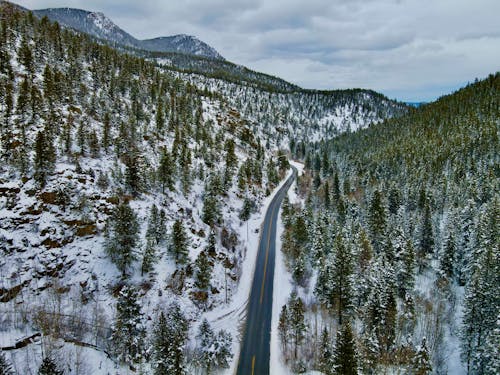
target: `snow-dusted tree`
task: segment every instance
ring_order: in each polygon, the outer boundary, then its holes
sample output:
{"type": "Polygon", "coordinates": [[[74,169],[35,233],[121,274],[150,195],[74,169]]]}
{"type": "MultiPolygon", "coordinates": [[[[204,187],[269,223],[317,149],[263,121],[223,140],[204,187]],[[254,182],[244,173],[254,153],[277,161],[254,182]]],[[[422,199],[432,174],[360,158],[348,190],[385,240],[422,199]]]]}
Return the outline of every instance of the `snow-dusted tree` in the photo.
{"type": "Polygon", "coordinates": [[[422,340],[421,345],[416,348],[416,353],[412,365],[413,373],[416,375],[428,375],[432,373],[432,366],[426,342],[425,336],[422,340]]]}
{"type": "Polygon", "coordinates": [[[0,349],[0,375],[12,375],[13,373],[12,367],[10,363],[8,361],[4,353],[0,349]]]}
{"type": "Polygon", "coordinates": [[[353,256],[351,251],[351,247],[346,242],[342,234],[338,234],[335,238],[333,251],[320,270],[316,286],[316,293],[322,302],[331,308],[336,307],[337,314],[340,324],[342,324],[342,318],[349,310],[352,304],[352,276],[354,268],[353,256]]]}
{"type": "Polygon", "coordinates": [[[332,346],[329,333],[326,327],[324,327],[322,333],[321,332],[320,345],[318,359],[318,368],[323,374],[328,375],[332,375],[333,373],[332,363],[333,357],[332,346]]]}
{"type": "Polygon", "coordinates": [[[377,253],[381,252],[384,247],[386,237],[387,225],[387,216],[382,194],[378,189],[373,194],[372,198],[370,202],[368,213],[368,222],[370,230],[370,234],[372,242],[373,247],[377,253]]]}
{"type": "Polygon", "coordinates": [[[50,356],[46,356],[43,360],[40,366],[38,371],[38,375],[63,375],[64,371],[59,369],[56,363],[50,356]]]}
{"type": "Polygon", "coordinates": [[[34,177],[37,182],[41,187],[45,186],[48,176],[52,171],[54,167],[56,155],[52,140],[45,130],[42,130],[37,133],[35,141],[35,153],[34,166],[35,172],[34,177]]]}
{"type": "Polygon", "coordinates": [[[298,351],[305,337],[306,326],[305,323],[305,308],[303,302],[301,298],[297,296],[296,292],[292,292],[289,302],[289,315],[290,337],[293,343],[294,353],[294,358],[297,359],[298,357],[298,351]]]}
{"type": "Polygon", "coordinates": [[[166,312],[161,312],[154,326],[153,335],[153,367],[155,375],[171,374],[174,375],[182,375],[186,373],[185,368],[185,348],[189,327],[189,323],[183,314],[179,305],[174,301],[168,308],[166,312]]]}
{"type": "Polygon", "coordinates": [[[482,354],[484,358],[485,366],[485,374],[500,374],[500,317],[500,313],[499,314],[495,326],[488,334],[485,341],[485,346],[484,350],[482,354]]]}
{"type": "Polygon", "coordinates": [[[195,262],[195,287],[201,291],[206,291],[210,287],[211,275],[213,268],[213,264],[211,263],[205,250],[202,250],[198,256],[195,262]]]}
{"type": "Polygon", "coordinates": [[[125,285],[121,290],[118,299],[116,307],[116,315],[112,327],[112,332],[111,339],[113,343],[114,352],[118,359],[128,364],[138,363],[142,360],[144,352],[144,340],[146,332],[141,311],[138,294],[134,287],[125,285]]]}
{"type": "Polygon", "coordinates": [[[156,241],[150,237],[146,237],[146,243],[143,255],[142,263],[141,268],[141,275],[147,274],[153,270],[153,266],[156,261],[157,247],[156,241]]]}
{"type": "Polygon", "coordinates": [[[337,339],[333,355],[333,373],[337,375],[358,375],[357,366],[357,354],[356,347],[351,326],[349,322],[345,322],[337,335],[337,339]]]}
{"type": "Polygon", "coordinates": [[[174,188],[174,183],[175,165],[172,160],[170,153],[165,149],[162,152],[162,154],[157,172],[158,177],[158,181],[160,182],[162,189],[163,194],[166,188],[173,192],[174,188]]]}
{"type": "Polygon", "coordinates": [[[199,328],[197,338],[198,342],[197,351],[197,360],[204,369],[207,375],[215,370],[229,367],[229,362],[233,355],[231,350],[232,340],[231,336],[227,331],[221,330],[215,335],[208,321],[204,319],[199,328]]]}
{"type": "Polygon", "coordinates": [[[177,264],[185,264],[188,260],[188,238],[183,225],[182,220],[178,219],[174,223],[172,230],[171,241],[169,249],[174,256],[177,264]]]}
{"type": "Polygon", "coordinates": [[[475,202],[471,200],[468,200],[465,206],[460,213],[459,218],[459,222],[456,255],[456,264],[457,262],[456,270],[458,281],[461,286],[465,285],[470,275],[470,266],[467,264],[470,259],[469,254],[472,254],[475,244],[476,239],[475,226],[475,216],[477,213],[475,202]]]}
{"type": "Polygon", "coordinates": [[[151,208],[150,214],[148,220],[148,224],[146,234],[146,238],[152,238],[156,244],[158,244],[165,239],[166,235],[165,220],[165,214],[164,210],[158,210],[157,206],[154,203],[151,208]]]}
{"type": "Polygon", "coordinates": [[[464,303],[464,309],[462,333],[462,354],[467,366],[468,373],[484,373],[484,357],[480,354],[484,351],[485,339],[495,327],[496,322],[500,308],[500,295],[498,292],[498,285],[500,285],[500,255],[498,241],[495,245],[486,247],[478,260],[473,273],[466,288],[464,303]]]}
{"type": "Polygon", "coordinates": [[[289,316],[287,308],[287,304],[283,305],[280,313],[278,327],[278,332],[284,353],[286,353],[288,347],[289,331],[290,327],[289,326],[289,316]]]}
{"type": "Polygon", "coordinates": [[[243,221],[247,221],[250,217],[252,213],[255,209],[255,203],[251,198],[247,197],[245,197],[243,204],[243,206],[239,214],[239,219],[243,221]]]}
{"type": "Polygon", "coordinates": [[[397,287],[399,297],[403,298],[413,290],[415,282],[415,257],[414,248],[410,238],[404,243],[398,256],[399,259],[397,271],[396,275],[397,287]]]}
{"type": "Polygon", "coordinates": [[[420,257],[424,258],[434,253],[434,247],[435,243],[433,231],[432,221],[430,204],[428,202],[425,204],[423,218],[421,227],[420,242],[420,257]]]}
{"type": "Polygon", "coordinates": [[[127,202],[121,202],[115,209],[113,213],[107,222],[106,231],[105,250],[120,271],[125,275],[132,262],[136,259],[135,250],[138,245],[139,239],[138,235],[139,231],[139,226],[136,215],[133,210],[127,202]]]}

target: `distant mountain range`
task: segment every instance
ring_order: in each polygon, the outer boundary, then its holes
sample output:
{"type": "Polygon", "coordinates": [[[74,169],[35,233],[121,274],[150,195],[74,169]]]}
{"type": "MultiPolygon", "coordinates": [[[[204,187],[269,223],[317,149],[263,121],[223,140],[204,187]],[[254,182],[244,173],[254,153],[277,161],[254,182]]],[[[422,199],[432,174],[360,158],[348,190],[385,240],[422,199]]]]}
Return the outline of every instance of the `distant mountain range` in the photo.
{"type": "Polygon", "coordinates": [[[102,13],[70,8],[51,8],[47,9],[35,10],[32,12],[38,17],[42,17],[47,16],[50,20],[55,21],[62,25],[110,42],[126,46],[154,52],[172,52],[192,55],[219,60],[225,60],[215,49],[194,36],[182,34],[151,39],[143,40],[137,39],[119,27],[109,18],[102,13]]]}

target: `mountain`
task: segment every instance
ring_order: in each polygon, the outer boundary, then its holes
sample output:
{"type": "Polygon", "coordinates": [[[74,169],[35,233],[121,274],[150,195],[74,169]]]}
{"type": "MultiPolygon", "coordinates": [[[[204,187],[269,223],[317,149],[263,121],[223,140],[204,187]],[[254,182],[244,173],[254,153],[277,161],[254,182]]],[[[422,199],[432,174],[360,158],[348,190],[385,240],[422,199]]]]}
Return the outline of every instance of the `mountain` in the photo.
{"type": "Polygon", "coordinates": [[[120,28],[109,18],[102,13],[70,8],[50,8],[48,9],[34,10],[33,13],[40,18],[46,16],[52,21],[56,21],[63,25],[115,44],[151,51],[164,52],[172,52],[205,57],[209,59],[225,60],[214,48],[195,37],[183,34],[144,40],[139,40],[120,28]]]}
{"type": "Polygon", "coordinates": [[[210,59],[221,60],[225,59],[213,48],[194,36],[181,34],[167,37],[162,37],[140,41],[140,47],[147,50],[161,52],[177,52],[192,55],[205,57],[210,59]]]}
{"type": "Polygon", "coordinates": [[[64,26],[70,27],[81,32],[86,33],[95,37],[109,41],[113,43],[124,45],[130,47],[138,47],[137,40],[129,34],[120,28],[102,13],[70,8],[48,8],[50,9],[33,10],[33,14],[40,18],[47,16],[50,20],[55,21],[64,26]]]}

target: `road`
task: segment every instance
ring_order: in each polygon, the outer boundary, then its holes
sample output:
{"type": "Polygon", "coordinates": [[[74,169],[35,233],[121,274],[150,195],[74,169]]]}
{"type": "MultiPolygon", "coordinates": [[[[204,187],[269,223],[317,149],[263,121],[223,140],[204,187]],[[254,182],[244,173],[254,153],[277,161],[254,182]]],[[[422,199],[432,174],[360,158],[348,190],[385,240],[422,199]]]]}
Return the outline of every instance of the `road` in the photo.
{"type": "Polygon", "coordinates": [[[276,241],[276,226],[279,209],[284,197],[297,175],[297,169],[293,167],[293,173],[271,201],[266,213],[262,230],[250,297],[248,304],[247,318],[237,370],[237,375],[268,375],[270,358],[270,339],[272,312],[276,241]]]}

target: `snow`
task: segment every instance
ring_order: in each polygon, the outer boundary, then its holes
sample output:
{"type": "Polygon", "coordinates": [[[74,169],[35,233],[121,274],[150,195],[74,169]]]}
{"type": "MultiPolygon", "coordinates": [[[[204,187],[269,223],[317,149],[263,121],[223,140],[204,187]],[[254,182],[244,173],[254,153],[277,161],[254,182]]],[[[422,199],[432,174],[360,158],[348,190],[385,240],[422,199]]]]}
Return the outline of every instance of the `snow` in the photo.
{"type": "Polygon", "coordinates": [[[261,228],[265,215],[270,204],[275,195],[291,175],[291,169],[287,175],[270,195],[263,200],[262,206],[259,212],[252,215],[247,224],[243,224],[238,228],[238,232],[240,239],[244,240],[246,252],[242,267],[242,273],[236,290],[233,295],[233,299],[226,305],[208,312],[205,316],[209,321],[214,331],[224,329],[230,332],[233,338],[233,345],[232,347],[234,356],[229,368],[223,374],[229,375],[234,373],[237,365],[240,349],[240,341],[246,317],[246,308],[251,290],[257,255],[260,238],[261,228]]]}
{"type": "MultiPolygon", "coordinates": [[[[285,264],[285,260],[281,250],[282,244],[282,236],[284,229],[281,217],[282,209],[280,208],[277,222],[276,245],[276,255],[273,290],[273,302],[271,330],[270,367],[270,374],[283,375],[292,374],[282,361],[280,340],[278,333],[279,316],[282,306],[286,304],[293,289],[292,279],[285,264]]],[[[288,192],[288,196],[291,204],[299,203],[300,199],[296,192],[297,184],[295,180],[288,192]]],[[[294,161],[290,161],[291,165],[297,168],[299,177],[303,173],[304,165],[294,161]]]]}

